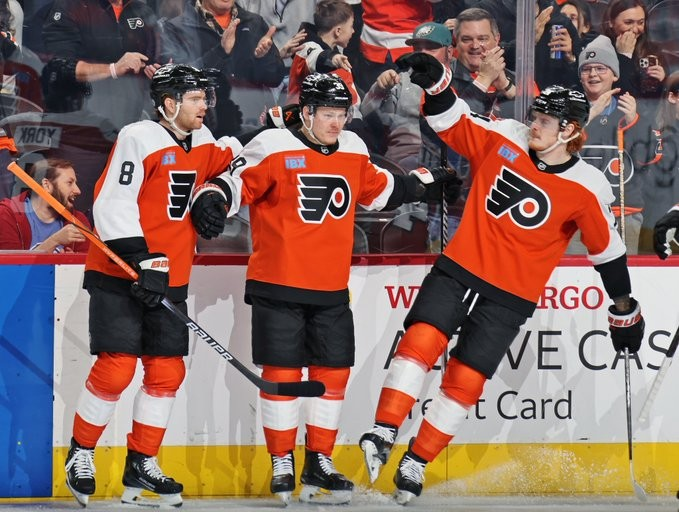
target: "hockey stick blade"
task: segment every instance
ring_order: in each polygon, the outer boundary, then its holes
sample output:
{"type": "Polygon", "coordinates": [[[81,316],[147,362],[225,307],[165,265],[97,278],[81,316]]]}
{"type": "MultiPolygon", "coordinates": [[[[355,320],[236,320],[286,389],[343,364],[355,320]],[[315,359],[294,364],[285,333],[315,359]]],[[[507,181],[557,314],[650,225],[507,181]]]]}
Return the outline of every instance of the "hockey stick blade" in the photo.
{"type": "Polygon", "coordinates": [[[211,336],[190,318],[182,312],[171,302],[165,297],[161,303],[176,316],[183,321],[186,326],[207,343],[223,358],[238,369],[240,372],[261,390],[268,394],[287,396],[309,397],[322,396],[325,392],[325,388],[322,382],[316,381],[286,382],[274,382],[263,379],[250,370],[239,361],[211,336]]]}
{"type": "Polygon", "coordinates": [[[668,370],[671,364],[675,353],[679,344],[679,327],[678,327],[669,346],[666,354],[658,370],[638,418],[638,423],[644,423],[647,421],[650,410],[653,404],[668,370]]]}
{"type": "MultiPolygon", "coordinates": [[[[326,392],[323,383],[316,381],[286,382],[274,382],[263,379],[249,369],[238,360],[194,321],[182,312],[168,299],[164,298],[161,303],[191,330],[210,345],[221,357],[225,359],[261,390],[268,394],[274,395],[308,397],[321,396],[326,392]]],[[[75,226],[98,248],[102,251],[134,280],[138,277],[136,271],[106,245],[100,238],[84,225],[62,204],[41,186],[16,163],[12,162],[8,165],[7,169],[28,186],[43,199],[63,217],[75,226]]]]}
{"type": "Polygon", "coordinates": [[[625,391],[626,413],[627,432],[628,452],[631,481],[635,495],[639,500],[643,502],[647,501],[647,496],[645,491],[637,482],[634,474],[633,459],[632,430],[631,408],[632,410],[631,395],[630,359],[629,353],[629,349],[625,347],[624,352],[625,391]]]}

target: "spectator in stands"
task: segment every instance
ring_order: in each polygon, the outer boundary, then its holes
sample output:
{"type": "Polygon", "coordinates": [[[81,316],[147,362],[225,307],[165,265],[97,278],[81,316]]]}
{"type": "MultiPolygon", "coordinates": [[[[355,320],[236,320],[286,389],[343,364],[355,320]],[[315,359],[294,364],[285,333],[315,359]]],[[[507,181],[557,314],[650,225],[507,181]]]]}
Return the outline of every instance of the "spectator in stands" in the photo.
{"type": "Polygon", "coordinates": [[[576,88],[579,83],[577,69],[577,55],[582,48],[577,28],[562,11],[560,6],[550,5],[538,13],[535,22],[535,52],[534,63],[536,84],[541,89],[557,84],[569,88],[576,88]]]}
{"type": "Polygon", "coordinates": [[[513,117],[513,100],[516,95],[516,90],[514,73],[507,68],[504,49],[500,47],[500,34],[496,20],[488,11],[478,8],[470,8],[458,14],[455,35],[457,58],[452,64],[453,86],[461,98],[465,99],[474,112],[506,118],[513,117]]]}
{"type": "Polygon", "coordinates": [[[304,38],[306,34],[300,34],[297,27],[306,22],[312,24],[317,0],[242,0],[238,3],[242,8],[250,12],[258,14],[262,17],[268,26],[274,26],[276,30],[272,35],[274,43],[278,48],[281,57],[288,68],[292,65],[292,58],[298,49],[299,44],[304,38]]]}
{"type": "MultiPolygon", "coordinates": [[[[364,115],[378,118],[382,126],[386,128],[387,147],[385,155],[405,169],[420,166],[440,166],[442,142],[426,123],[420,123],[420,105],[423,89],[411,82],[409,73],[389,69],[381,73],[366,95],[362,105],[364,115]]],[[[444,24],[428,22],[417,27],[406,43],[415,51],[430,54],[444,65],[450,68],[453,57],[452,34],[444,24]]],[[[440,221],[440,201],[430,203],[428,210],[428,244],[430,252],[438,252],[441,232],[440,221]]],[[[447,184],[449,211],[449,231],[452,235],[460,216],[459,206],[455,204],[460,194],[459,184],[447,184]]],[[[447,161],[457,167],[459,157],[453,153],[445,153],[447,161]]]]}
{"type": "Polygon", "coordinates": [[[299,31],[304,31],[306,36],[301,45],[300,50],[294,55],[288,90],[287,103],[298,103],[302,82],[307,75],[315,72],[328,73],[332,72],[341,78],[349,87],[354,97],[354,106],[358,100],[358,97],[351,72],[351,65],[348,58],[343,54],[342,50],[348,43],[353,33],[353,11],[350,5],[344,0],[320,0],[316,6],[313,23],[304,22],[300,26],[299,31]]]}
{"type": "MultiPolygon", "coordinates": [[[[64,221],[60,214],[38,195],[26,190],[16,196],[0,201],[0,250],[27,250],[51,253],[76,252],[86,252],[89,244],[85,236],[73,225],[64,221]]],[[[34,179],[79,219],[86,227],[91,226],[83,213],[74,209],[74,202],[80,194],[74,169],[71,163],[64,160],[49,159],[34,165],[34,179]]]]}
{"type": "Polygon", "coordinates": [[[31,51],[22,47],[23,21],[23,10],[16,0],[0,0],[0,92],[3,96],[0,105],[0,117],[24,111],[35,110],[42,105],[38,78],[42,64],[37,56],[31,51]],[[25,105],[17,97],[31,102],[25,105]]]}
{"type": "Polygon", "coordinates": [[[233,0],[196,0],[195,4],[188,0],[182,15],[171,20],[163,26],[163,54],[167,60],[187,63],[199,68],[215,68],[219,70],[217,93],[216,120],[208,115],[206,124],[217,138],[225,135],[235,135],[252,129],[260,124],[260,115],[276,103],[272,90],[280,85],[286,73],[285,66],[272,37],[276,27],[269,27],[261,16],[244,9],[233,0]],[[238,118],[238,107],[242,115],[242,122],[238,118]]]}
{"type": "Polygon", "coordinates": [[[489,12],[492,18],[496,20],[501,38],[501,45],[505,50],[505,59],[510,69],[515,69],[516,49],[517,6],[515,0],[478,0],[468,5],[483,9],[489,12]]]}
{"type": "MultiPolygon", "coordinates": [[[[566,0],[561,6],[561,12],[564,16],[568,17],[577,30],[580,38],[580,43],[583,48],[599,35],[597,31],[592,28],[592,15],[591,10],[586,0],[566,0]]],[[[579,49],[576,53],[579,55],[579,49]]]]}
{"type": "Polygon", "coordinates": [[[655,124],[656,134],[661,138],[661,155],[649,167],[649,171],[645,176],[644,196],[646,206],[640,244],[642,252],[652,252],[652,233],[655,223],[671,208],[679,202],[679,70],[667,76],[662,100],[657,115],[655,124]]]}
{"type": "Polygon", "coordinates": [[[353,34],[353,8],[344,0],[320,0],[317,5],[314,16],[314,24],[303,22],[298,33],[304,31],[306,38],[294,58],[290,73],[287,101],[288,104],[298,104],[302,81],[307,76],[313,72],[331,73],[341,78],[349,88],[352,93],[352,117],[345,128],[357,132],[365,141],[368,137],[362,127],[362,116],[360,110],[360,98],[354,82],[351,63],[348,58],[343,52],[353,34]]]}
{"type": "Polygon", "coordinates": [[[149,79],[160,65],[156,63],[158,33],[155,13],[141,0],[112,0],[91,2],[86,0],[56,0],[43,28],[43,37],[46,50],[53,56],[76,60],[75,75],[78,81],[91,82],[93,91],[86,104],[86,108],[107,118],[118,128],[140,119],[143,111],[152,111],[149,93],[149,79]]]}
{"type": "Polygon", "coordinates": [[[358,62],[355,63],[355,76],[359,90],[363,92],[368,90],[382,72],[388,69],[395,69],[394,63],[398,57],[412,51],[404,41],[409,38],[417,26],[429,21],[433,21],[432,3],[436,0],[362,0],[363,18],[363,26],[360,37],[360,50],[358,62]]]}
{"type": "Polygon", "coordinates": [[[650,40],[646,31],[647,7],[643,0],[612,0],[603,14],[601,33],[610,38],[617,52],[621,71],[621,82],[620,86],[624,91],[628,91],[640,101],[640,108],[645,112],[656,112],[658,101],[652,101],[658,99],[662,96],[663,83],[667,73],[662,51],[659,47],[650,40]]]}
{"type": "MultiPolygon", "coordinates": [[[[619,78],[620,68],[616,53],[609,39],[603,35],[598,37],[583,50],[579,57],[579,72],[583,90],[590,105],[590,112],[587,127],[587,138],[580,152],[581,158],[601,170],[608,179],[615,196],[612,208],[620,226],[621,202],[620,163],[618,157],[617,135],[619,127],[623,127],[625,145],[623,174],[625,229],[623,239],[626,243],[628,254],[638,254],[640,230],[643,219],[643,164],[647,161],[646,148],[651,126],[639,118],[636,99],[628,92],[622,92],[620,88],[614,87],[619,78]]],[[[585,247],[577,239],[570,245],[570,252],[586,253],[585,247]]]]}
{"type": "Polygon", "coordinates": [[[45,100],[45,111],[18,114],[1,119],[0,125],[14,140],[17,149],[22,153],[38,151],[47,157],[70,161],[78,169],[80,194],[78,205],[92,223],[92,205],[95,184],[104,168],[110,151],[115,141],[118,131],[109,120],[96,113],[84,109],[84,101],[91,92],[90,83],[76,80],[75,68],[77,64],[74,59],[53,58],[44,66],[41,77],[42,90],[45,100]]]}

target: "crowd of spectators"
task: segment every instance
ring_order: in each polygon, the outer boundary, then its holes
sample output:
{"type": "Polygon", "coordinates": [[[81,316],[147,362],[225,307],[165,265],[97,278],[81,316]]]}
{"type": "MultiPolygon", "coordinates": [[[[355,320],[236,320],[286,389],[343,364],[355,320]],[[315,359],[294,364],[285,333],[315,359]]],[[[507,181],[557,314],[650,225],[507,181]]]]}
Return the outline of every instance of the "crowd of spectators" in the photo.
{"type": "MultiPolygon", "coordinates": [[[[517,12],[517,1],[511,0],[0,0],[0,130],[0,168],[16,158],[26,162],[67,161],[77,176],[78,194],[71,194],[76,209],[90,220],[94,188],[121,127],[154,116],[149,90],[150,78],[159,66],[172,61],[212,69],[218,83],[216,104],[204,120],[215,136],[240,135],[262,125],[263,114],[272,106],[297,102],[298,84],[311,71],[329,72],[341,76],[354,93],[353,121],[346,127],[364,138],[377,164],[396,174],[415,165],[433,166],[447,161],[464,181],[469,180],[468,163],[446,147],[419,117],[421,90],[396,68],[396,58],[411,51],[426,51],[451,67],[455,89],[478,114],[500,118],[517,118],[536,93],[553,83],[578,89],[586,94],[592,108],[587,143],[580,154],[608,176],[618,199],[624,191],[625,204],[616,203],[616,215],[623,215],[629,254],[651,253],[651,227],[679,197],[679,39],[669,27],[679,19],[677,0],[539,0],[526,7],[533,15],[533,26],[525,26],[526,13],[517,12]],[[621,127],[624,131],[624,176],[620,181],[617,140],[621,127]],[[520,49],[527,38],[532,46],[527,54],[520,49]]],[[[439,251],[441,204],[423,204],[410,210],[407,222],[392,222],[403,210],[376,219],[367,212],[357,213],[357,252],[380,252],[384,229],[397,229],[423,239],[403,250],[439,251]],[[420,222],[427,222],[428,230],[414,229],[420,222]]],[[[0,169],[0,200],[25,203],[26,196],[10,174],[0,169]]],[[[466,181],[457,200],[447,206],[449,236],[453,236],[465,199],[466,181]]],[[[581,253],[576,240],[568,252],[581,253]]],[[[229,240],[219,240],[226,252],[229,240]]]]}

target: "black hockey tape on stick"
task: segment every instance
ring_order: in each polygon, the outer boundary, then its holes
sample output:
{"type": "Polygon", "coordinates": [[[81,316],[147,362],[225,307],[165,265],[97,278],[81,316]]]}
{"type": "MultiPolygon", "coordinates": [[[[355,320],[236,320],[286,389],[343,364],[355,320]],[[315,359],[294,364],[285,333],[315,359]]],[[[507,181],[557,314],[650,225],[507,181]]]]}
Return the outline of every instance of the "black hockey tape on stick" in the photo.
{"type": "Polygon", "coordinates": [[[650,410],[655,400],[667,372],[671,364],[675,353],[679,344],[679,327],[678,327],[669,346],[666,354],[658,370],[638,418],[638,423],[644,423],[647,421],[650,410]]]}
{"type": "MultiPolygon", "coordinates": [[[[325,392],[324,383],[317,381],[285,382],[274,382],[263,379],[249,369],[237,359],[193,320],[182,312],[167,298],[163,298],[162,303],[172,314],[178,318],[192,331],[208,344],[223,358],[231,364],[249,380],[265,393],[273,395],[309,397],[322,396],[325,392]]],[[[100,238],[84,225],[67,209],[41,186],[16,163],[12,162],[8,166],[8,170],[28,186],[43,199],[63,217],[78,228],[94,245],[101,250],[134,280],[138,277],[137,272],[109,248],[100,238]]]]}

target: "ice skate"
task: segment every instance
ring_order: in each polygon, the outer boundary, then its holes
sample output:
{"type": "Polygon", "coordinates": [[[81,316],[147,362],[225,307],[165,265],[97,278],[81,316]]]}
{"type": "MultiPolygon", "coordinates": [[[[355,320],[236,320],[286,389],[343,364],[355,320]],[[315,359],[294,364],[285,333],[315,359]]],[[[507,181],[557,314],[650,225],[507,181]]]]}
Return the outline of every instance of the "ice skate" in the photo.
{"type": "Polygon", "coordinates": [[[90,495],[95,493],[95,482],[94,449],[85,448],[80,445],[72,438],[65,465],[67,487],[81,506],[86,508],[90,495]]]}
{"type": "Polygon", "coordinates": [[[414,496],[420,496],[422,490],[424,479],[424,471],[427,463],[408,450],[403,456],[400,461],[394,478],[394,482],[397,488],[393,495],[396,502],[401,505],[406,505],[414,496]]]}
{"type": "Polygon", "coordinates": [[[364,433],[359,440],[359,445],[364,454],[364,459],[371,483],[374,483],[378,477],[382,466],[387,462],[398,432],[398,428],[375,424],[372,429],[364,433]]]}
{"type": "Polygon", "coordinates": [[[300,480],[304,485],[300,493],[300,501],[312,503],[335,504],[346,504],[351,501],[354,484],[335,469],[332,459],[322,453],[311,451],[307,449],[303,471],[300,480]]]}
{"type": "Polygon", "coordinates": [[[121,501],[125,504],[159,508],[181,507],[182,503],[181,493],[184,486],[168,476],[164,475],[158,464],[156,457],[152,457],[133,451],[128,451],[123,478],[123,484],[125,488],[121,501]],[[158,499],[147,499],[140,495],[145,490],[158,495],[158,499]]]}
{"type": "Polygon", "coordinates": [[[294,454],[290,451],[287,455],[281,456],[271,455],[272,465],[272,477],[270,487],[271,492],[277,496],[286,506],[290,503],[293,492],[295,488],[294,454]]]}

